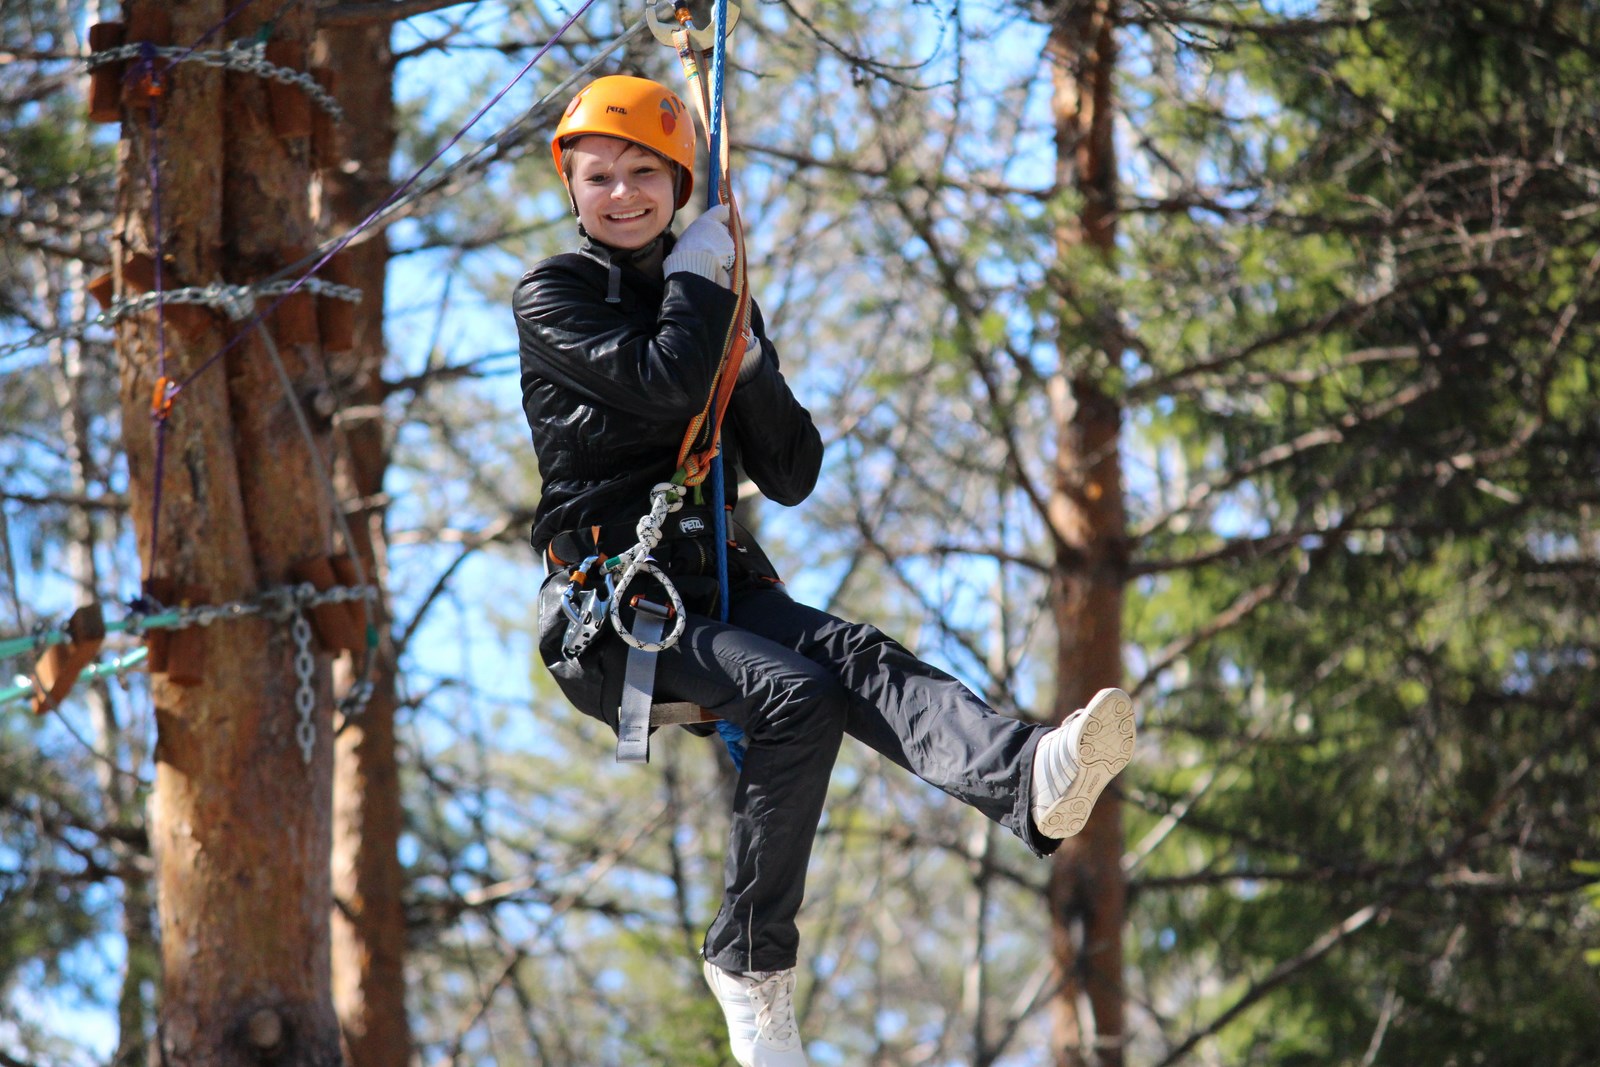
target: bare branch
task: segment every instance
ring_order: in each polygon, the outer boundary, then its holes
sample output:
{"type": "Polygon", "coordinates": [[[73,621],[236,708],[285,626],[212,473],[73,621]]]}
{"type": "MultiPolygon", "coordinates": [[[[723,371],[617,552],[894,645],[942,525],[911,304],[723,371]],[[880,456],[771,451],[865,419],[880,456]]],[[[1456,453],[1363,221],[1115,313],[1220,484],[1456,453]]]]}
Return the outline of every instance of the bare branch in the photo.
{"type": "Polygon", "coordinates": [[[319,28],[345,28],[395,22],[466,3],[476,3],[478,0],[378,0],[378,2],[360,3],[336,3],[317,10],[316,23],[319,28]]]}
{"type": "Polygon", "coordinates": [[[87,496],[71,494],[49,494],[35,495],[0,491],[0,500],[11,501],[31,506],[55,506],[101,510],[122,513],[128,510],[129,502],[126,496],[121,494],[104,494],[96,496],[87,496]]]}
{"type": "Polygon", "coordinates": [[[1200,1042],[1214,1035],[1253,1004],[1323,957],[1334,948],[1378,918],[1387,915],[1387,902],[1375,902],[1358,910],[1325,932],[1297,955],[1281,962],[1264,977],[1250,986],[1233,1005],[1221,1013],[1206,1026],[1190,1035],[1155,1066],[1168,1067],[1183,1060],[1200,1042]]]}

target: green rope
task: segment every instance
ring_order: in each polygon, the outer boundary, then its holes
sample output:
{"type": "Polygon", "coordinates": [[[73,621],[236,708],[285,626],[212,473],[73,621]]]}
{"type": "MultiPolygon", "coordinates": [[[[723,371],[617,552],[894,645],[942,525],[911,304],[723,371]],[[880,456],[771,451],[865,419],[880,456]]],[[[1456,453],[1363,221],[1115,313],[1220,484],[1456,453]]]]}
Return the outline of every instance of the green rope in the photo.
{"type": "MultiPolygon", "coordinates": [[[[308,582],[278,590],[275,599],[265,594],[255,601],[181,608],[165,608],[157,613],[146,615],[136,612],[125,619],[104,624],[103,634],[130,633],[137,636],[148,630],[179,629],[194,625],[207,626],[216,621],[262,615],[275,618],[278,612],[301,612],[329,603],[340,603],[373,598],[374,592],[370,586],[335,586],[319,592],[308,582]]],[[[49,628],[29,635],[0,639],[0,660],[26,653],[36,653],[52,646],[71,643],[74,635],[60,628],[49,628]]],[[[109,662],[88,667],[80,674],[79,680],[90,680],[121,671],[144,661],[149,651],[142,648],[109,662]]],[[[18,675],[14,687],[0,690],[0,706],[33,695],[36,690],[27,676],[18,675]]],[[[355,684],[345,699],[357,712],[370,695],[370,682],[355,684]]],[[[370,620],[365,627],[365,642],[369,659],[378,645],[378,627],[370,620]]]]}
{"type": "MultiPolygon", "coordinates": [[[[0,639],[0,659],[44,649],[54,645],[71,643],[72,637],[65,630],[52,629],[38,634],[4,639],[0,639]]],[[[183,625],[181,612],[169,611],[163,613],[106,623],[106,634],[154,629],[165,629],[178,628],[183,625]]]]}
{"type": "MultiPolygon", "coordinates": [[[[95,664],[84,669],[78,677],[78,683],[89,682],[127,670],[143,662],[148,656],[148,647],[140,647],[115,660],[95,664]]],[[[35,693],[35,687],[31,683],[0,690],[0,707],[19,700],[31,698],[35,693]]]]}

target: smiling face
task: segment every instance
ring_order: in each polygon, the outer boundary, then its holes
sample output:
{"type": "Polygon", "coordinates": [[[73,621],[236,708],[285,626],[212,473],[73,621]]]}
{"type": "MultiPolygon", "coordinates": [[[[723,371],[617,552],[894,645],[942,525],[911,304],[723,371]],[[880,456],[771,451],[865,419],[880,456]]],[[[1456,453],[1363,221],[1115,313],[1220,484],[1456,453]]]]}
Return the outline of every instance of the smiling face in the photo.
{"type": "Polygon", "coordinates": [[[629,141],[602,135],[584,136],[564,147],[563,162],[568,169],[569,187],[582,226],[593,239],[619,249],[630,250],[646,246],[668,227],[673,217],[677,185],[674,165],[655,153],[629,141]]]}

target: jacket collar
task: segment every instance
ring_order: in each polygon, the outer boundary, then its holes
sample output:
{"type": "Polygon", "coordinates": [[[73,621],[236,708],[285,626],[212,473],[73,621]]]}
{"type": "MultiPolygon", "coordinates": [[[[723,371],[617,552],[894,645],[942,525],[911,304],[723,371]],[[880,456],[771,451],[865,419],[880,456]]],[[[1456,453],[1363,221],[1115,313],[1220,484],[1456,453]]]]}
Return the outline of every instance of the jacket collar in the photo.
{"type": "Polygon", "coordinates": [[[670,231],[665,231],[649,244],[642,248],[633,250],[619,249],[593,239],[580,227],[580,234],[583,238],[578,253],[608,269],[608,281],[606,302],[610,304],[620,303],[622,273],[625,268],[660,286],[663,280],[662,263],[677,239],[670,231]]]}

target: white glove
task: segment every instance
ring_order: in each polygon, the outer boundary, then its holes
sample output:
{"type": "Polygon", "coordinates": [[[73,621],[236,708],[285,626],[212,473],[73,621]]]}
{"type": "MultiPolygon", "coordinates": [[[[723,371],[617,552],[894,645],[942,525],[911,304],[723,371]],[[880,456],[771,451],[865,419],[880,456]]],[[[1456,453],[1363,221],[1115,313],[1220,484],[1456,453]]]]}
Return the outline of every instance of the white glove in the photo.
{"type": "Polygon", "coordinates": [[[728,205],[720,204],[703,213],[692,222],[678,239],[672,251],[664,260],[663,268],[665,275],[681,272],[695,273],[725,287],[731,287],[730,271],[734,263],[735,251],[733,240],[728,228],[728,205]]]}

